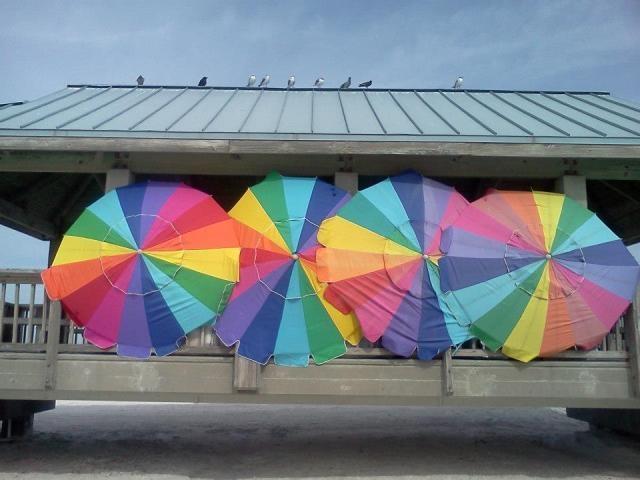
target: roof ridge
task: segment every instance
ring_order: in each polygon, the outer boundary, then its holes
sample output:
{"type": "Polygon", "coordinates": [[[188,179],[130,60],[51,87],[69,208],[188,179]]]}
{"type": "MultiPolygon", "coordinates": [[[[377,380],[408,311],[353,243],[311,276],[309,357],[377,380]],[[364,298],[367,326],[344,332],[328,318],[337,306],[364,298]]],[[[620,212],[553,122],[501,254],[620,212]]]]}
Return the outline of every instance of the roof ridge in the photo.
{"type": "Polygon", "coordinates": [[[525,93],[529,94],[536,93],[555,94],[612,95],[607,91],[584,91],[562,90],[520,90],[498,89],[466,89],[438,88],[359,88],[355,87],[347,89],[334,88],[298,87],[293,88],[281,87],[253,87],[231,86],[204,86],[204,87],[189,85],[144,85],[140,86],[133,84],[68,84],[66,88],[127,88],[150,89],[183,89],[206,90],[220,90],[277,91],[339,91],[343,92],[352,91],[387,92],[454,92],[487,93],[491,92],[498,93],[525,93]]]}

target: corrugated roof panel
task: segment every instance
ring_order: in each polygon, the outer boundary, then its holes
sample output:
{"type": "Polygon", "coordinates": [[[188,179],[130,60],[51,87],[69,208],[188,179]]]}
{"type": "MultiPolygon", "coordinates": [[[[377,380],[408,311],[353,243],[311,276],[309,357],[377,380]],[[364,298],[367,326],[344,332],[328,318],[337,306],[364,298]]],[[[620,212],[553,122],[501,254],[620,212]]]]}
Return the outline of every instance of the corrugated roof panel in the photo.
{"type": "Polygon", "coordinates": [[[171,132],[201,132],[214,120],[216,116],[231,99],[235,94],[235,90],[198,90],[189,91],[189,99],[191,102],[187,107],[185,104],[185,110],[169,123],[167,127],[171,132]]]}
{"type": "Polygon", "coordinates": [[[395,134],[414,135],[422,133],[413,122],[406,112],[402,109],[394,99],[389,92],[364,92],[388,134],[395,134]]]}
{"type": "Polygon", "coordinates": [[[136,111],[139,106],[127,113],[134,115],[135,122],[128,127],[129,130],[146,131],[144,124],[145,123],[157,115],[162,116],[162,110],[176,100],[188,90],[185,89],[163,89],[153,96],[145,106],[145,109],[140,112],[136,111]]]}
{"type": "Polygon", "coordinates": [[[311,104],[313,93],[310,91],[302,91],[288,96],[280,121],[278,132],[287,133],[311,133],[311,104]]]}
{"type": "Polygon", "coordinates": [[[268,89],[212,87],[104,85],[76,85],[30,102],[0,106],[0,136],[64,136],[128,138],[191,138],[214,139],[237,138],[257,139],[388,140],[528,143],[532,142],[640,145],[640,106],[611,96],[603,92],[532,92],[477,90],[420,90],[272,88],[268,89]]]}
{"type": "Polygon", "coordinates": [[[420,129],[427,135],[454,135],[458,133],[449,125],[435,112],[424,103],[416,92],[389,92],[398,102],[420,129]]]}
{"type": "Polygon", "coordinates": [[[208,91],[202,91],[190,89],[166,89],[174,93],[160,109],[154,112],[149,112],[146,119],[136,126],[134,130],[143,131],[165,131],[171,124],[188,110],[195,102],[203,97],[208,91]]]}
{"type": "Polygon", "coordinates": [[[76,87],[67,87],[66,89],[60,90],[47,95],[22,104],[14,105],[8,104],[6,107],[11,109],[11,112],[3,112],[0,116],[0,123],[3,123],[9,119],[28,111],[31,111],[71,95],[80,90],[82,88],[76,87]]]}
{"type": "MultiPolygon", "coordinates": [[[[621,115],[630,115],[640,121],[640,104],[624,100],[611,95],[595,94],[588,94],[586,95],[578,95],[582,98],[603,106],[621,115]]],[[[575,95],[570,92],[566,92],[567,95],[575,95]]]]}
{"type": "Polygon", "coordinates": [[[40,108],[16,117],[6,122],[7,125],[14,125],[18,124],[18,128],[56,129],[61,122],[65,122],[69,116],[69,112],[83,111],[93,107],[101,102],[103,98],[111,95],[112,90],[108,89],[91,89],[89,97],[86,93],[89,89],[68,97],[63,100],[49,104],[46,108],[40,108]],[[72,101],[67,101],[76,98],[72,101]]]}
{"type": "Polygon", "coordinates": [[[263,91],[249,116],[241,130],[243,132],[275,132],[277,127],[278,120],[281,111],[283,107],[287,91],[284,96],[280,92],[268,91],[263,91]]]}
{"type": "Polygon", "coordinates": [[[474,92],[469,94],[487,106],[510,120],[520,126],[527,135],[540,136],[565,136],[565,134],[547,124],[542,120],[527,113],[504,99],[500,93],[486,92],[474,92]]]}
{"type": "Polygon", "coordinates": [[[253,90],[239,90],[231,96],[228,103],[222,107],[215,118],[205,130],[208,132],[239,132],[247,119],[254,105],[259,98],[261,91],[253,90]]]}
{"type": "Polygon", "coordinates": [[[455,105],[455,103],[439,92],[427,95],[423,92],[418,92],[418,95],[436,112],[445,120],[451,124],[461,135],[493,135],[490,131],[480,125],[472,118],[455,105]]]}
{"type": "Polygon", "coordinates": [[[383,134],[384,132],[373,110],[362,92],[354,91],[340,91],[339,98],[342,102],[349,132],[352,134],[383,134]]]}
{"type": "Polygon", "coordinates": [[[621,137],[628,136],[628,133],[596,118],[594,118],[555,100],[546,94],[532,94],[527,96],[528,100],[541,106],[556,114],[570,119],[584,128],[591,131],[592,135],[621,137]]]}
{"type": "Polygon", "coordinates": [[[506,117],[497,110],[466,92],[464,95],[456,95],[453,99],[457,105],[475,119],[476,123],[481,124],[492,134],[504,136],[512,136],[527,135],[531,134],[521,126],[508,117],[506,117]]]}
{"type": "Polygon", "coordinates": [[[575,122],[570,119],[565,118],[537,105],[537,104],[528,100],[528,96],[522,96],[517,93],[501,93],[500,96],[509,102],[537,117],[543,119],[550,124],[564,132],[569,136],[584,137],[601,136],[575,122]]]}
{"type": "Polygon", "coordinates": [[[60,111],[67,111],[87,100],[97,93],[94,89],[74,89],[65,95],[60,95],[43,102],[38,106],[29,103],[19,106],[24,108],[19,111],[12,113],[10,118],[9,112],[0,118],[5,119],[2,123],[3,128],[27,128],[25,127],[39,128],[33,123],[42,118],[60,111]]]}
{"type": "Polygon", "coordinates": [[[640,136],[640,120],[631,120],[614,113],[608,109],[603,109],[593,102],[581,100],[580,97],[575,97],[564,94],[549,94],[551,95],[542,94],[546,98],[553,99],[554,103],[562,107],[567,107],[563,110],[566,114],[573,113],[568,110],[570,109],[581,114],[584,122],[588,121],[587,117],[596,120],[608,135],[625,136],[640,136]]]}
{"type": "Polygon", "coordinates": [[[175,91],[160,88],[146,91],[146,95],[138,98],[137,102],[129,105],[111,117],[103,120],[99,128],[106,130],[133,130],[135,126],[169,99],[175,95],[175,91]]]}
{"type": "Polygon", "coordinates": [[[142,99],[147,97],[152,90],[131,88],[129,89],[112,89],[115,95],[111,96],[111,91],[108,98],[97,97],[95,103],[92,103],[92,108],[86,109],[76,108],[66,121],[62,118],[58,118],[59,122],[56,127],[65,130],[83,130],[102,129],[101,127],[105,121],[135,104],[142,99]]]}
{"type": "Polygon", "coordinates": [[[561,95],[553,94],[548,96],[555,98],[558,101],[571,106],[575,109],[582,111],[590,116],[596,117],[615,126],[624,130],[632,136],[640,136],[640,119],[636,119],[629,115],[615,113],[615,111],[603,105],[593,102],[588,99],[579,97],[572,95],[561,94],[561,95]]]}
{"type": "Polygon", "coordinates": [[[337,91],[313,91],[313,105],[312,109],[313,121],[313,133],[344,134],[349,133],[346,125],[337,91]]]}

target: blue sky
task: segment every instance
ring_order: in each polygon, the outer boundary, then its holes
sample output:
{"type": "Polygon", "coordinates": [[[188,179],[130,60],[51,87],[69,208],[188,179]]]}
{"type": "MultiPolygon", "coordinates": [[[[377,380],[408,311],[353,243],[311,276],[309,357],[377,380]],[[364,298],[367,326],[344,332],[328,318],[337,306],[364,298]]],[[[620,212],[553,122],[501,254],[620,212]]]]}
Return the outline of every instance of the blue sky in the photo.
{"type": "Polygon", "coordinates": [[[640,27],[640,2],[634,1],[416,1],[263,1],[250,2],[182,1],[18,1],[4,0],[0,8],[3,23],[0,32],[0,101],[30,99],[61,88],[68,83],[131,83],[141,72],[150,84],[192,84],[205,74],[214,85],[243,85],[249,73],[273,75],[272,85],[285,85],[288,74],[295,74],[299,85],[309,86],[320,73],[327,79],[327,86],[338,86],[349,74],[357,81],[372,79],[376,87],[448,88],[459,74],[464,75],[467,88],[607,90],[624,98],[640,100],[640,27]]]}
{"type": "MultiPolygon", "coordinates": [[[[339,86],[350,74],[356,82],[372,79],[375,87],[448,88],[459,74],[464,76],[466,88],[590,90],[607,90],[618,96],[640,102],[640,1],[372,1],[181,1],[1,1],[2,28],[0,32],[0,102],[32,99],[59,89],[70,83],[132,83],[141,72],[150,84],[194,84],[205,74],[212,85],[244,85],[249,74],[272,74],[272,86],[284,86],[288,75],[296,74],[298,86],[310,86],[318,75],[326,77],[326,86],[339,86]]],[[[39,267],[46,259],[42,242],[20,240],[0,227],[0,266],[39,267]]]]}

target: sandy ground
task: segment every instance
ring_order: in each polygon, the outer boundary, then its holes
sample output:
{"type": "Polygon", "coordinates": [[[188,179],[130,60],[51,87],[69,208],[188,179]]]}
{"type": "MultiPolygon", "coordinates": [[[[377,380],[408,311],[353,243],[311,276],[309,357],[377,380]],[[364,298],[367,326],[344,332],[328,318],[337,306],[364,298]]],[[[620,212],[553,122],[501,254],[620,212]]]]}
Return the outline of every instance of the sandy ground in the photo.
{"type": "Polygon", "coordinates": [[[488,478],[521,479],[602,479],[640,478],[640,440],[605,431],[591,432],[586,423],[567,418],[560,409],[482,409],[292,406],[270,406],[60,402],[55,410],[37,415],[34,436],[17,442],[0,444],[0,479],[159,479],[212,478],[221,479],[332,478],[382,479],[395,478],[484,479],[488,478]]]}

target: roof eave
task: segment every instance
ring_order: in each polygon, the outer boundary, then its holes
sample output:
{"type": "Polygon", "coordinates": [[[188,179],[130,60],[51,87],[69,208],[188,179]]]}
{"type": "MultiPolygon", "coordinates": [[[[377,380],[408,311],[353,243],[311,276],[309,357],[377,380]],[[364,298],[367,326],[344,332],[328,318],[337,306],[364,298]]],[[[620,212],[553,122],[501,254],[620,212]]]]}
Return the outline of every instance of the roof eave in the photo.
{"type": "Polygon", "coordinates": [[[93,136],[70,135],[68,131],[61,135],[48,135],[44,131],[39,135],[4,135],[0,131],[0,150],[101,152],[127,151],[133,152],[194,153],[277,154],[402,155],[449,156],[483,156],[537,158],[619,158],[640,159],[640,139],[634,138],[603,139],[532,137],[523,143],[523,137],[482,137],[478,138],[456,137],[410,137],[390,138],[386,136],[348,135],[342,140],[336,140],[334,134],[324,138],[320,135],[309,136],[294,134],[278,134],[284,138],[277,138],[272,134],[267,138],[262,138],[258,135],[209,135],[205,137],[189,137],[184,134],[156,137],[128,135],[124,138],[116,136],[111,132],[95,132],[93,136]]]}

